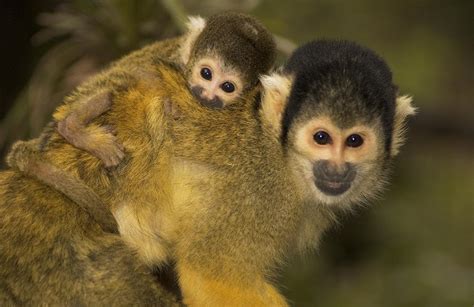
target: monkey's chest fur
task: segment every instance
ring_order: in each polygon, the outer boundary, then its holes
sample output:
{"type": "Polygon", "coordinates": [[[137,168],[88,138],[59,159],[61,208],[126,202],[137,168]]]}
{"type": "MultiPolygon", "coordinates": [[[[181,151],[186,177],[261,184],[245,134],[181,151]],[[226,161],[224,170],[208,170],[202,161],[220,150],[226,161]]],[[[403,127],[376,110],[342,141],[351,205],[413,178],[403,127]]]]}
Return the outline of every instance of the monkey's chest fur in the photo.
{"type": "Polygon", "coordinates": [[[299,233],[304,211],[301,197],[288,180],[288,173],[278,144],[263,131],[255,114],[244,106],[222,111],[208,110],[197,105],[189,105],[178,97],[174,97],[173,101],[180,108],[181,118],[171,124],[172,150],[169,177],[174,218],[177,226],[175,252],[177,256],[218,275],[221,271],[236,268],[241,272],[243,268],[251,275],[252,271],[264,272],[275,265],[292,246],[299,233]]]}
{"type": "Polygon", "coordinates": [[[289,195],[281,195],[277,185],[273,187],[265,187],[257,174],[242,174],[238,166],[219,167],[181,158],[174,158],[172,162],[171,180],[172,184],[172,200],[177,222],[177,242],[176,251],[179,258],[183,257],[196,265],[204,267],[218,274],[221,268],[216,267],[216,263],[233,263],[225,269],[237,267],[244,263],[246,268],[250,262],[255,266],[247,269],[264,271],[286,251],[291,240],[291,236],[297,233],[298,210],[295,211],[295,199],[286,199],[289,195]]]}

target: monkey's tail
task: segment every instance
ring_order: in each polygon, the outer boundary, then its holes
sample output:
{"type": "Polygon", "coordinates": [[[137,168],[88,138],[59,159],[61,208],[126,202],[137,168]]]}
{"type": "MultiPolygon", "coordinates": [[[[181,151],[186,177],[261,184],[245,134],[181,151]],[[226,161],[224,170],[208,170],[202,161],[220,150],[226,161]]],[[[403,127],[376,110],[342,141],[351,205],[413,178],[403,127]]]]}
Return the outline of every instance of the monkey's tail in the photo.
{"type": "Polygon", "coordinates": [[[7,163],[11,168],[19,171],[30,177],[32,177],[63,194],[85,211],[99,224],[104,231],[114,233],[118,233],[118,226],[115,219],[110,211],[100,197],[88,186],[84,182],[49,162],[44,160],[39,149],[39,140],[35,139],[28,141],[19,141],[14,144],[7,157],[7,163]]]}

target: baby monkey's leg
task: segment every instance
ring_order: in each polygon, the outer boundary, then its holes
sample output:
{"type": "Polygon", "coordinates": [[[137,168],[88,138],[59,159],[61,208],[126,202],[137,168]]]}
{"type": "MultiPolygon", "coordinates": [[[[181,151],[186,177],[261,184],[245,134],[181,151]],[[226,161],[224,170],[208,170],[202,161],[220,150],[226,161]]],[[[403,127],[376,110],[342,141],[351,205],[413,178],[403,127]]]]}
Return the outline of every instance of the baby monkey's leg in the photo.
{"type": "Polygon", "coordinates": [[[89,125],[92,120],[109,110],[112,104],[112,100],[109,92],[104,92],[96,95],[84,102],[78,103],[76,108],[72,110],[70,114],[65,118],[58,122],[58,132],[70,143],[76,147],[85,150],[98,158],[103,162],[106,167],[116,166],[124,157],[123,147],[116,142],[116,138],[113,134],[111,128],[102,127],[95,125],[89,125]]]}
{"type": "Polygon", "coordinates": [[[100,197],[92,189],[79,179],[59,168],[47,160],[39,149],[40,138],[27,141],[17,141],[13,146],[7,157],[7,162],[10,167],[38,180],[43,183],[62,193],[89,214],[102,228],[105,232],[118,233],[118,226],[114,217],[100,197]]]}
{"type": "Polygon", "coordinates": [[[231,276],[217,278],[211,274],[213,273],[202,271],[206,269],[197,270],[188,264],[178,261],[177,267],[180,287],[183,295],[183,301],[187,306],[194,307],[199,307],[203,306],[212,307],[216,306],[239,307],[247,306],[260,307],[268,306],[277,307],[289,307],[283,296],[271,285],[260,276],[257,273],[253,282],[244,283],[231,276]]]}

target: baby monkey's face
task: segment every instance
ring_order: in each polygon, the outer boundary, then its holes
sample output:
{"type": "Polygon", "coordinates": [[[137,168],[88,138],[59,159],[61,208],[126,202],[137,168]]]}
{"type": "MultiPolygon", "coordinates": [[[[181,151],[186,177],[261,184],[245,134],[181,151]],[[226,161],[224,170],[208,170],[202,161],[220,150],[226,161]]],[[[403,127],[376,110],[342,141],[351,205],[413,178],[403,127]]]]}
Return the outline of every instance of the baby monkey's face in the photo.
{"type": "Polygon", "coordinates": [[[236,101],[237,99],[242,93],[244,86],[241,73],[234,68],[228,66],[220,59],[213,57],[204,57],[194,62],[189,72],[190,74],[188,80],[189,85],[193,94],[199,101],[203,105],[210,108],[220,109],[236,101]]]}

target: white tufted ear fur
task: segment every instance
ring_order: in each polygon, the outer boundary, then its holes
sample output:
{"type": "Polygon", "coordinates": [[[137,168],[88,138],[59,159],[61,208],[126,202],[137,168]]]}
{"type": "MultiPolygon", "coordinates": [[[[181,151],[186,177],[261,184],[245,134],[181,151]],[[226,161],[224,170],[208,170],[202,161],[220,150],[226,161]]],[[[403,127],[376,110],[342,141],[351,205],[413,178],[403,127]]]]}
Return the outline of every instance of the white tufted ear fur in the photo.
{"type": "Polygon", "coordinates": [[[264,75],[260,77],[260,82],[262,83],[263,89],[262,106],[261,111],[263,118],[276,134],[276,136],[279,136],[281,131],[281,124],[282,118],[291,89],[293,78],[290,76],[285,76],[279,73],[274,73],[270,75],[264,75]]]}
{"type": "Polygon", "coordinates": [[[405,136],[406,128],[405,126],[407,117],[416,113],[416,108],[411,105],[412,99],[410,96],[399,96],[396,100],[396,105],[394,123],[393,134],[391,148],[391,156],[393,157],[397,155],[401,146],[402,146],[405,140],[405,136]]]}
{"type": "Polygon", "coordinates": [[[180,58],[183,64],[185,64],[189,61],[191,52],[194,44],[197,38],[202,32],[206,25],[206,20],[199,16],[189,16],[186,25],[188,30],[185,35],[186,37],[183,43],[180,47],[179,54],[180,52],[180,58]]]}

